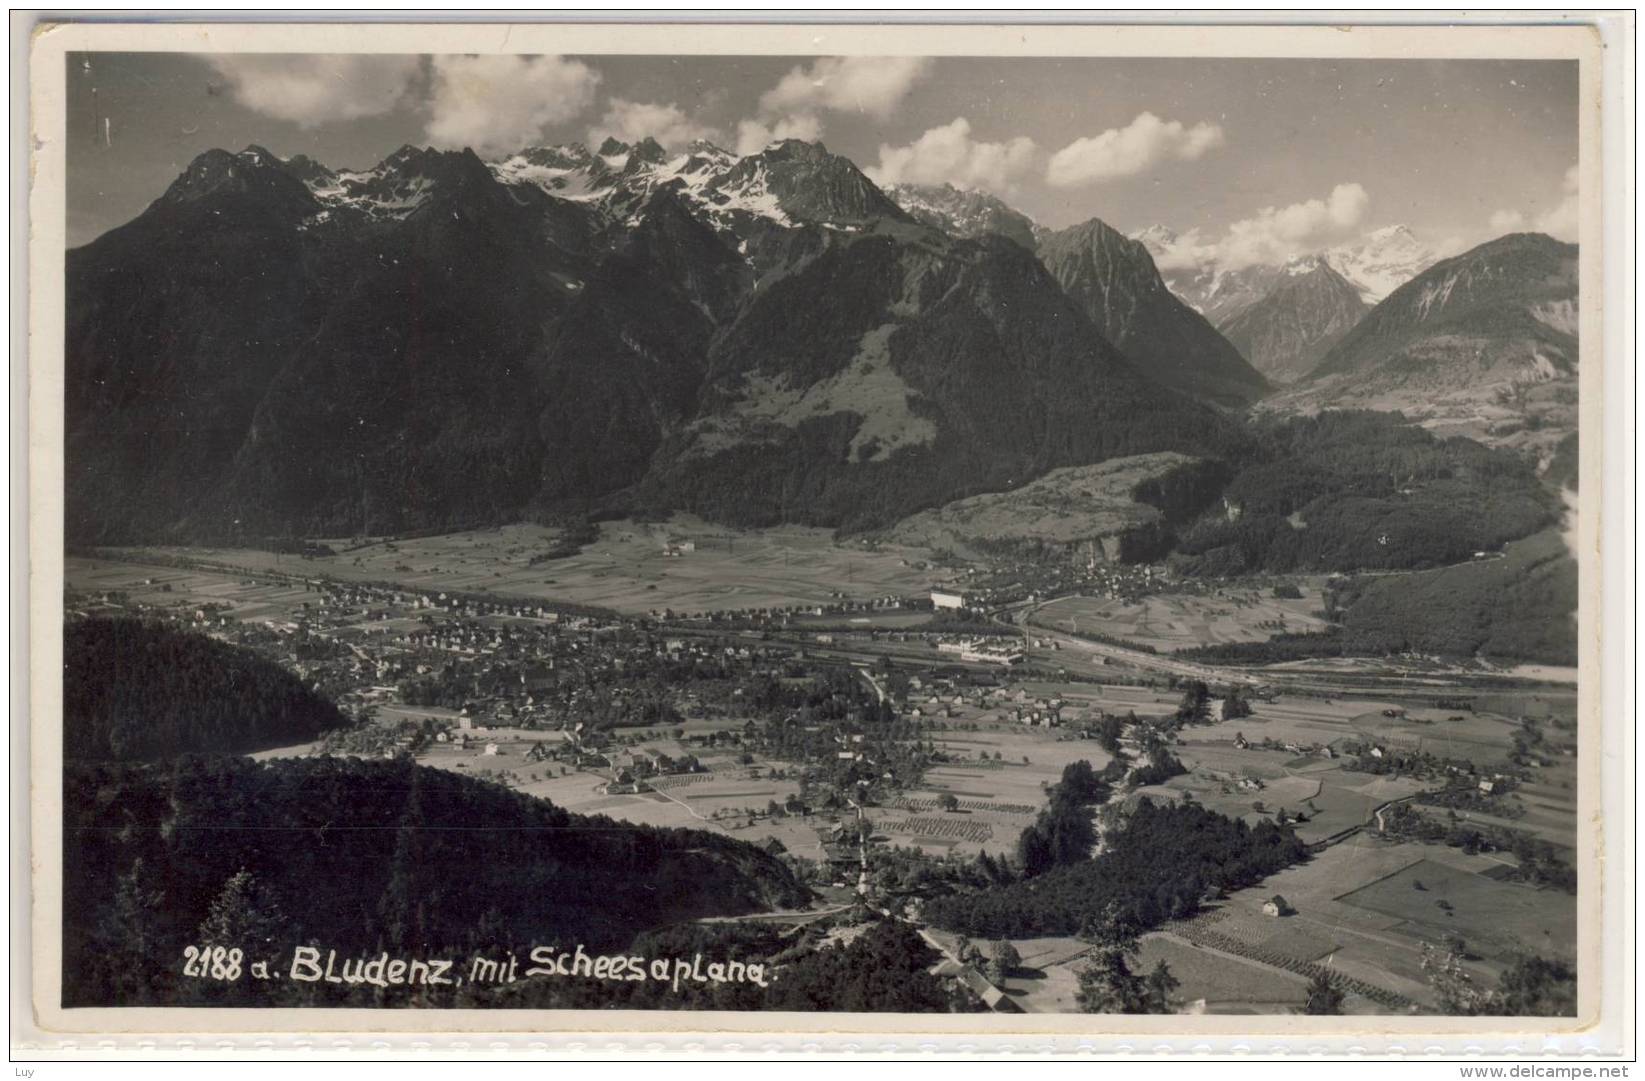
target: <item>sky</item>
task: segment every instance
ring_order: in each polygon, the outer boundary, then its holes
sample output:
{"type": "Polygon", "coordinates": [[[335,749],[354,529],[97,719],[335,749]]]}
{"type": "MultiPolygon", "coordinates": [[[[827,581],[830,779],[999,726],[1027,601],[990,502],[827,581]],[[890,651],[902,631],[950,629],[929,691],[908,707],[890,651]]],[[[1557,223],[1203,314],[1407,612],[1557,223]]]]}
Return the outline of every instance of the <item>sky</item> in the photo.
{"type": "Polygon", "coordinates": [[[819,139],[880,182],[948,183],[994,193],[1048,227],[1061,228],[1096,217],[1125,232],[1162,224],[1182,237],[1166,260],[1249,265],[1347,243],[1378,227],[1403,223],[1433,247],[1455,251],[1509,231],[1536,229],[1574,240],[1578,65],[1574,61],[1029,58],[250,55],[80,53],[68,63],[68,242],[77,246],[138,215],[201,151],[258,144],[283,157],[301,153],[334,167],[368,168],[404,144],[466,147],[495,158],[525,146],[652,135],[673,149],[702,136],[742,153],[784,136],[819,139]]]}

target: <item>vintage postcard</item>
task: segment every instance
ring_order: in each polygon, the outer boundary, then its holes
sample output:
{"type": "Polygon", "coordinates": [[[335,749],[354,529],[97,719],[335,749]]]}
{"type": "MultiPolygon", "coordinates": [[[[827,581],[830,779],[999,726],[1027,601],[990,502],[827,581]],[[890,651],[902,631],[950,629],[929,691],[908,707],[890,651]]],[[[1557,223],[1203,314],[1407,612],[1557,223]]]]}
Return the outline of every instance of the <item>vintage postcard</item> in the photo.
{"type": "Polygon", "coordinates": [[[1551,1049],[1605,1053],[1634,961],[1620,914],[1632,900],[1630,714],[1604,628],[1626,618],[1604,492],[1625,486],[1631,357],[1609,345],[1600,303],[1631,240],[1602,225],[1611,122],[1602,34],[1592,25],[1402,27],[63,24],[33,27],[30,108],[30,764],[32,1024],[40,1034],[563,1032],[892,1033],[1222,1045],[1235,1038],[1551,1049]]]}

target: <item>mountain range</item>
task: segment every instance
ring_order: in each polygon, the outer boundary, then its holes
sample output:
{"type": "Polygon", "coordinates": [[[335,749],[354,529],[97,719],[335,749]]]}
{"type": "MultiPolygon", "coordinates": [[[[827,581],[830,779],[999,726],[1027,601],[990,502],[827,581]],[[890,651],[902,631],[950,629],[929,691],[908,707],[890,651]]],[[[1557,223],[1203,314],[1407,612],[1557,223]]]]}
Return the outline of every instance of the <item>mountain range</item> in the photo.
{"type": "Polygon", "coordinates": [[[67,255],[66,386],[66,525],[71,542],[242,540],[449,528],[526,517],[687,510],[738,526],[797,521],[849,529],[875,528],[960,497],[1010,488],[1052,469],[1165,450],[1216,458],[1247,441],[1238,413],[1271,390],[1253,357],[1283,382],[1341,336],[1352,310],[1343,265],[1388,269],[1370,256],[1291,277],[1299,287],[1233,330],[1247,355],[1172,289],[1146,244],[1095,220],[1053,233],[992,196],[945,187],[879,186],[821,144],[788,139],[741,158],[706,142],[672,153],[651,139],[632,144],[534,147],[487,162],[471,152],[404,147],[367,170],[340,169],[258,148],[202,153],[141,216],[67,255]]]}
{"type": "Polygon", "coordinates": [[[1547,454],[1574,427],[1578,362],[1578,279],[1576,246],[1534,234],[1510,234],[1438,263],[1393,292],[1336,342],[1306,378],[1265,404],[1266,409],[1312,411],[1325,408],[1369,408],[1401,411],[1428,424],[1547,454]]]}
{"type": "MultiPolygon", "coordinates": [[[[1438,260],[1439,252],[1419,239],[1406,225],[1391,225],[1372,231],[1357,241],[1294,257],[1283,265],[1257,264],[1231,267],[1213,258],[1184,266],[1168,259],[1164,275],[1170,289],[1219,328],[1250,305],[1262,299],[1286,277],[1309,268],[1322,257],[1357,290],[1367,307],[1378,303],[1398,287],[1438,260]]],[[[1157,259],[1163,259],[1180,247],[1184,238],[1166,226],[1153,225],[1130,235],[1144,244],[1157,259]]]]}
{"type": "Polygon", "coordinates": [[[1265,296],[1227,318],[1219,328],[1228,341],[1262,374],[1276,383],[1289,383],[1310,373],[1334,343],[1358,324],[1370,309],[1358,290],[1333,268],[1325,256],[1289,263],[1265,296]]]}
{"type": "Polygon", "coordinates": [[[651,141],[533,149],[488,164],[471,152],[404,148],[369,170],[333,170],[302,157],[284,161],[263,148],[203,153],[141,216],[67,255],[67,529],[75,540],[323,535],[436,528],[610,505],[691,510],[747,524],[789,519],[847,527],[892,521],[913,510],[1063,466],[1159,449],[1206,450],[1237,436],[1237,422],[1175,391],[1113,345],[1025,247],[992,234],[960,238],[913,219],[846,159],[793,139],[741,158],[704,143],[672,156],[651,141]]]}
{"type": "Polygon", "coordinates": [[[887,187],[886,193],[906,212],[917,220],[959,237],[972,238],[988,234],[1000,235],[1012,240],[1030,251],[1036,251],[1042,238],[1051,232],[1000,199],[986,192],[960,189],[950,184],[931,185],[900,184],[887,187]]]}

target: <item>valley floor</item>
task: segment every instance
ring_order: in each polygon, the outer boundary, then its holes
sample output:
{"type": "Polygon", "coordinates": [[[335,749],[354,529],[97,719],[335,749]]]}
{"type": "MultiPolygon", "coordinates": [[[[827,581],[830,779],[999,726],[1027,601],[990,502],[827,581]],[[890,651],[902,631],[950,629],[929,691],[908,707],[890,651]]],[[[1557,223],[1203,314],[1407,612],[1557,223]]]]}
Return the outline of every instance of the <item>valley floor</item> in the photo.
{"type": "MultiPolygon", "coordinates": [[[[887,609],[842,632],[801,620],[760,636],[813,664],[854,664],[870,686],[886,657],[903,673],[967,672],[998,678],[1008,693],[985,698],[933,684],[907,697],[939,758],[917,786],[863,812],[874,828],[873,852],[898,848],[958,861],[1010,853],[1067,764],[1084,759],[1100,770],[1111,757],[1083,734],[1105,715],[1159,718],[1176,712],[1180,677],[1264,687],[1249,716],[1184,729],[1172,750],[1188,772],[1132,795],[1194,802],[1253,824],[1287,812],[1314,857],[1143,939],[1141,962],[1168,961],[1186,1010],[1264,1014],[1296,1008],[1318,967],[1350,980],[1350,1012],[1431,1011],[1433,1000],[1420,968],[1421,946],[1453,933],[1467,940],[1482,972],[1495,977],[1516,950],[1567,957],[1574,952],[1575,897],[1511,880],[1512,855],[1390,840],[1378,830],[1378,812],[1441,782],[1352,770],[1343,748],[1368,745],[1504,770],[1523,717],[1550,725],[1550,746],[1530,765],[1530,777],[1489,812],[1458,811],[1464,823],[1526,833],[1570,855],[1576,844],[1576,762],[1567,745],[1575,712],[1574,688],[1437,665],[1417,674],[1379,661],[1307,662],[1261,669],[1218,668],[1074,636],[1094,631],[1161,648],[1203,640],[1246,640],[1312,625],[1319,583],[1302,579],[1303,599],[1283,600],[1247,592],[1150,595],[1137,601],[1084,597],[1027,605],[1028,625],[999,624],[1020,638],[1028,662],[1020,672],[964,662],[935,648],[937,636],[903,631],[930,614],[887,609]],[[1058,725],[1023,723],[1018,714],[1056,700],[1058,725]],[[1278,892],[1292,903],[1294,916],[1264,916],[1261,903],[1278,892]]],[[[240,625],[281,625],[309,612],[317,597],[304,576],[396,583],[403,590],[480,592],[489,582],[498,595],[577,600],[638,612],[672,605],[836,603],[842,591],[857,598],[918,594],[937,575],[921,550],[861,550],[807,529],[730,536],[679,520],[664,528],[609,522],[582,555],[533,566],[528,561],[552,542],[550,531],[524,526],[415,541],[380,542],[319,561],[252,552],[177,550],[120,553],[121,559],[70,558],[66,577],[87,609],[133,604],[189,622],[214,604],[240,625]],[[220,570],[161,565],[180,556],[224,566],[220,570]],[[690,539],[694,549],[666,556],[663,545],[690,539]]],[[[409,704],[365,675],[361,687],[382,726],[423,719],[468,736],[418,751],[420,763],[494,781],[576,812],[636,823],[709,829],[819,863],[836,909],[855,887],[858,868],[831,846],[846,818],[837,812],[773,812],[799,793],[803,763],[753,755],[703,738],[745,724],[712,711],[667,727],[620,729],[626,755],[696,756],[701,771],[651,778],[646,791],[621,791],[613,767],[581,768],[539,755],[563,733],[464,717],[459,710],[409,704]]],[[[1029,1012],[1071,1011],[1084,943],[1055,937],[1016,942],[1025,960],[1004,991],[1029,1012]]],[[[354,615],[328,608],[327,620],[361,657],[429,624],[425,609],[373,610],[369,604],[354,615]]],[[[665,623],[660,630],[690,644],[736,632],[665,623]]],[[[531,623],[520,616],[440,616],[471,627],[531,623]]],[[[1540,681],[1563,674],[1540,669],[1521,673],[1540,681]]],[[[311,744],[268,754],[308,755],[311,744]]]]}

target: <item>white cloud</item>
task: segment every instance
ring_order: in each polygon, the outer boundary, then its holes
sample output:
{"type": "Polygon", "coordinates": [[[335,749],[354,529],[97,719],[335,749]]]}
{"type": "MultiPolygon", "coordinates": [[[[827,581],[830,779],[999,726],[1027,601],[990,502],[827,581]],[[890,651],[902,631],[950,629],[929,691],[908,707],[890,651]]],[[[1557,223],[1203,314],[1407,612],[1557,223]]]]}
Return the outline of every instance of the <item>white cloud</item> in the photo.
{"type": "Polygon", "coordinates": [[[669,150],[679,149],[698,139],[716,140],[721,137],[717,129],[695,122],[676,104],[645,103],[613,98],[601,120],[589,129],[589,146],[599,146],[608,135],[626,143],[636,143],[649,136],[669,150]]]}
{"type": "Polygon", "coordinates": [[[481,153],[512,151],[541,139],[546,128],[581,115],[592,104],[600,75],[583,63],[556,56],[497,56],[437,56],[433,62],[434,77],[426,135],[437,146],[468,146],[481,153]]]}
{"type": "Polygon", "coordinates": [[[948,124],[928,130],[912,143],[904,147],[879,146],[879,165],[866,171],[872,180],[881,185],[904,183],[934,184],[949,183],[961,188],[982,188],[1000,192],[1008,191],[1020,177],[1032,168],[1036,147],[1032,139],[1019,137],[1003,142],[976,141],[971,136],[971,125],[965,117],[959,117],[948,124]]]}
{"type": "Polygon", "coordinates": [[[387,113],[400,103],[420,75],[421,57],[401,55],[255,54],[225,54],[208,57],[206,62],[224,79],[237,102],[262,114],[310,129],[329,121],[350,120],[387,113]]]}
{"type": "Polygon", "coordinates": [[[1578,192],[1579,184],[1577,167],[1573,164],[1563,177],[1561,202],[1537,220],[1537,229],[1563,241],[1574,242],[1578,239],[1579,228],[1578,207],[1578,192]]]}
{"type": "Polygon", "coordinates": [[[744,120],[739,123],[735,152],[739,155],[758,153],[773,142],[791,138],[809,142],[819,139],[823,129],[820,118],[813,114],[799,114],[780,118],[770,123],[757,120],[744,120]]]}
{"type": "Polygon", "coordinates": [[[1162,271],[1195,269],[1216,261],[1217,245],[1207,242],[1199,228],[1193,228],[1182,234],[1162,237],[1156,236],[1150,246],[1156,266],[1162,271]]]}
{"type": "Polygon", "coordinates": [[[1047,181],[1054,186],[1069,187],[1105,181],[1135,175],[1167,160],[1192,161],[1225,143],[1225,133],[1219,125],[1207,121],[1188,126],[1179,121],[1166,121],[1151,113],[1143,112],[1124,128],[1109,129],[1095,136],[1080,138],[1053,154],[1048,165],[1047,181]]]}
{"type": "Polygon", "coordinates": [[[1501,209],[1492,214],[1488,223],[1493,236],[1528,230],[1545,233],[1562,241],[1575,242],[1578,238],[1579,227],[1578,212],[1578,178],[1577,167],[1572,165],[1562,177],[1560,202],[1540,215],[1530,216],[1519,210],[1501,209]]]}
{"type": "Polygon", "coordinates": [[[1234,222],[1217,246],[1217,262],[1230,269],[1259,264],[1278,264],[1295,255],[1308,253],[1351,234],[1362,221],[1370,199],[1365,188],[1357,183],[1338,184],[1325,199],[1312,199],[1279,208],[1265,207],[1253,217],[1234,222]]]}
{"type": "Polygon", "coordinates": [[[774,141],[791,138],[809,142],[819,140],[824,130],[823,114],[828,111],[861,113],[882,121],[889,118],[914,85],[930,71],[931,61],[926,58],[894,57],[821,57],[808,67],[793,67],[775,86],[760,97],[756,116],[739,122],[735,151],[741,155],[757,153],[774,141]]]}
{"type": "Polygon", "coordinates": [[[928,58],[863,56],[859,57],[822,57],[808,68],[796,67],[760,99],[761,116],[783,116],[814,113],[820,109],[865,113],[877,119],[887,119],[917,81],[929,72],[932,62],[928,58]]]}

